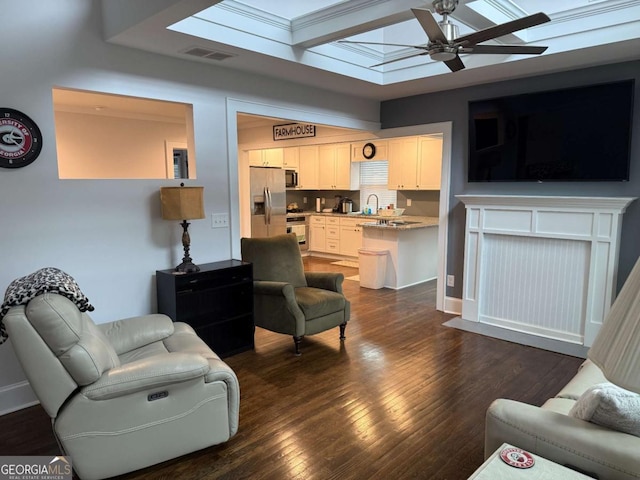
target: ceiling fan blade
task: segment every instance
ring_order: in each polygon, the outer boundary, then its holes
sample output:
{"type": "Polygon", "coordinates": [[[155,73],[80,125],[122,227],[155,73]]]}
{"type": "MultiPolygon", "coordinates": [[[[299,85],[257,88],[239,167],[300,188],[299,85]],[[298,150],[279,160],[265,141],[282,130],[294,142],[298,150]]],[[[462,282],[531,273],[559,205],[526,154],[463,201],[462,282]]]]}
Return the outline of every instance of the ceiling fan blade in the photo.
{"type": "Polygon", "coordinates": [[[456,57],[450,60],[444,61],[444,62],[451,71],[454,72],[461,70],[465,68],[465,66],[458,55],[456,55],[456,57]]]}
{"type": "Polygon", "coordinates": [[[364,42],[352,41],[340,40],[336,42],[339,43],[353,44],[370,45],[393,46],[402,47],[406,47],[411,48],[422,49],[426,50],[427,48],[426,46],[416,45],[401,44],[387,43],[369,42],[363,41],[364,42]]]}
{"type": "Polygon", "coordinates": [[[502,24],[491,27],[466,35],[459,37],[454,40],[455,44],[469,45],[473,45],[509,34],[519,30],[531,27],[550,21],[550,19],[545,13],[538,13],[502,24]]]}
{"type": "Polygon", "coordinates": [[[433,16],[431,11],[425,9],[411,8],[412,11],[427,35],[430,41],[440,43],[447,44],[448,41],[442,30],[433,16]]]}
{"type": "Polygon", "coordinates": [[[476,45],[472,47],[469,47],[469,52],[463,47],[461,53],[482,54],[541,54],[549,47],[543,46],[529,46],[507,45],[476,45]]]}
{"type": "Polygon", "coordinates": [[[380,66],[399,61],[404,60],[418,56],[428,55],[428,52],[422,52],[420,53],[419,53],[403,57],[387,61],[377,64],[371,66],[368,68],[372,68],[380,66]]]}

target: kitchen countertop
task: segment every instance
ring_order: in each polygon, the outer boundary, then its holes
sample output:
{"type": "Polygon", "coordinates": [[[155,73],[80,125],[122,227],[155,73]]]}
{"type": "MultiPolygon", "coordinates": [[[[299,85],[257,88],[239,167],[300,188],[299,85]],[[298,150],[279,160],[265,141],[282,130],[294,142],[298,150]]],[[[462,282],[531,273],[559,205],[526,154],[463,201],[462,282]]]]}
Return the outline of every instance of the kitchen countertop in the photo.
{"type": "Polygon", "coordinates": [[[438,217],[414,216],[409,215],[398,217],[388,217],[363,215],[362,217],[367,219],[372,218],[371,220],[361,224],[362,228],[382,229],[405,230],[411,230],[432,227],[437,227],[439,223],[438,217]],[[388,220],[389,223],[377,223],[378,219],[388,220]],[[401,223],[404,221],[408,223],[405,224],[401,223]]]}
{"type": "Polygon", "coordinates": [[[405,215],[397,217],[389,217],[377,215],[365,215],[359,212],[345,214],[334,212],[325,212],[305,211],[296,213],[287,213],[287,217],[316,215],[321,216],[331,216],[349,218],[360,218],[364,221],[360,225],[366,228],[383,229],[404,230],[417,229],[438,226],[439,221],[438,217],[418,216],[405,215]],[[376,222],[381,219],[386,220],[392,224],[379,224],[376,222]],[[403,223],[393,224],[396,220],[400,222],[404,221],[413,223],[401,224],[403,223]]]}

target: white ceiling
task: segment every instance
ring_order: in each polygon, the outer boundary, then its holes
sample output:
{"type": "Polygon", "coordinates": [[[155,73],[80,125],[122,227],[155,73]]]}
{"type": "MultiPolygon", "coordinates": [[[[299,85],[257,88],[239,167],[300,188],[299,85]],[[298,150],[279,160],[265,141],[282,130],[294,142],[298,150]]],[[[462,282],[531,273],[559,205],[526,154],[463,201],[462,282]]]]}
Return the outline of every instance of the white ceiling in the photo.
{"type": "Polygon", "coordinates": [[[435,62],[425,55],[372,68],[372,65],[417,53],[416,49],[336,43],[342,39],[414,45],[425,45],[428,39],[409,8],[432,8],[430,1],[402,0],[217,0],[138,0],[134,2],[103,0],[105,38],[109,42],[204,63],[266,75],[357,96],[381,100],[545,73],[562,71],[629,60],[640,59],[640,0],[463,0],[449,19],[459,27],[461,35],[543,11],[551,18],[550,22],[509,35],[491,43],[504,44],[540,45],[549,47],[543,55],[460,55],[467,68],[452,74],[442,62],[435,62]],[[204,51],[212,52],[205,57],[192,55],[204,51]]]}

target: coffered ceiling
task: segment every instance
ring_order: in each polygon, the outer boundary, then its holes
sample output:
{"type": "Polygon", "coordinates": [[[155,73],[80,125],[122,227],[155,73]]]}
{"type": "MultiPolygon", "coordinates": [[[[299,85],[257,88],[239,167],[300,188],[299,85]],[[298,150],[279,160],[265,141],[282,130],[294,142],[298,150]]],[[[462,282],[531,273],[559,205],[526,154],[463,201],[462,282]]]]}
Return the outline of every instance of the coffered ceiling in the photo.
{"type": "Polygon", "coordinates": [[[372,66],[419,52],[415,48],[337,43],[342,40],[418,45],[426,45],[428,39],[410,8],[433,8],[430,1],[402,0],[311,0],[307,1],[255,0],[103,0],[104,36],[109,42],[208,64],[217,67],[246,71],[353,95],[381,100],[551,72],[556,72],[640,58],[640,0],[462,0],[449,19],[458,26],[461,35],[500,24],[542,11],[552,18],[550,22],[509,35],[487,43],[549,46],[543,55],[460,55],[467,68],[453,73],[441,62],[431,60],[428,55],[418,56],[376,67],[372,66]]]}

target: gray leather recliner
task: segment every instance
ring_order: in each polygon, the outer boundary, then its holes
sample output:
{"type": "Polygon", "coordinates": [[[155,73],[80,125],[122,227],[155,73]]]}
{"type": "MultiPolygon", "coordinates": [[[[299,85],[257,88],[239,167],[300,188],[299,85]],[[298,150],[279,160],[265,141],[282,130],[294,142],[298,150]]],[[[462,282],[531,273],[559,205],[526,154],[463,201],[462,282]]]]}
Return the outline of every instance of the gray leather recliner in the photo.
{"type": "Polygon", "coordinates": [[[65,455],[70,455],[76,475],[85,480],[110,477],[153,465],[228,440],[237,432],[239,413],[239,385],[236,375],[195,333],[187,324],[172,321],[165,315],[157,314],[135,317],[97,325],[70,300],[56,293],[45,293],[34,298],[26,305],[12,307],[3,319],[17,356],[35,393],[52,420],[53,431],[65,455]]]}

